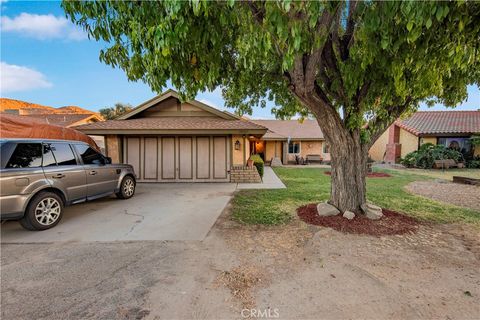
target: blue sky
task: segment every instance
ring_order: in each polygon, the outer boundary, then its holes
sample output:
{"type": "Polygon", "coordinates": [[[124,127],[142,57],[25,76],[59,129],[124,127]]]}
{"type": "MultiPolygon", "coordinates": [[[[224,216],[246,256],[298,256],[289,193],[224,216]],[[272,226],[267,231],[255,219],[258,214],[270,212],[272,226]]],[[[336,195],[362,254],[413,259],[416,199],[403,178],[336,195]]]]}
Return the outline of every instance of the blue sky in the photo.
{"type": "MultiPolygon", "coordinates": [[[[113,105],[117,102],[129,103],[135,106],[156,95],[143,82],[129,82],[122,71],[100,63],[98,58],[99,52],[106,44],[88,40],[84,33],[67,21],[59,2],[51,1],[46,2],[8,1],[0,0],[2,21],[1,34],[1,96],[56,107],[67,105],[74,105],[94,110],[113,105]]],[[[468,87],[469,99],[458,106],[456,110],[476,110],[480,108],[480,91],[477,86],[468,87]]],[[[224,102],[218,89],[213,92],[198,94],[197,99],[220,109],[224,109],[224,102]]],[[[254,110],[253,116],[259,118],[272,118],[269,107],[263,109],[259,107],[254,110]]],[[[445,110],[444,106],[438,105],[433,108],[422,107],[421,110],[445,110]]]]}

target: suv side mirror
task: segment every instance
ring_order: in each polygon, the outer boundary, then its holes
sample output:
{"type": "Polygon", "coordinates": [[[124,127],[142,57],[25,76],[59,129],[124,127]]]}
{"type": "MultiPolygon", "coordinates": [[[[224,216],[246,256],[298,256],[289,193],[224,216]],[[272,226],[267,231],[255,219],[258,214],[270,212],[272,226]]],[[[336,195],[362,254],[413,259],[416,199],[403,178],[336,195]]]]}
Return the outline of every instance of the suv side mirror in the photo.
{"type": "Polygon", "coordinates": [[[105,157],[104,163],[107,164],[112,164],[112,160],[111,157],[105,157]]]}

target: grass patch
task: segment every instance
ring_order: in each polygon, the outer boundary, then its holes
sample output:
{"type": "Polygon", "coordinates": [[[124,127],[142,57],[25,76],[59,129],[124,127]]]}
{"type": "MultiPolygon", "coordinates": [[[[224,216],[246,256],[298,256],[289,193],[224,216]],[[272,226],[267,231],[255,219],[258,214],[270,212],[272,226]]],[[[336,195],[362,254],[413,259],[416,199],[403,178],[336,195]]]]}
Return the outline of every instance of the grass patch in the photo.
{"type": "MultiPolygon", "coordinates": [[[[233,207],[233,219],[243,223],[272,225],[286,223],[292,218],[297,208],[303,205],[328,200],[330,192],[330,176],[323,174],[326,169],[316,168],[275,168],[274,170],[286,185],[288,189],[268,190],[241,190],[235,196],[232,203],[233,207]]],[[[413,181],[432,179],[430,177],[397,170],[378,170],[391,174],[392,178],[367,178],[367,196],[370,201],[385,208],[405,213],[421,220],[446,223],[457,222],[471,223],[480,226],[480,212],[438,202],[408,193],[402,187],[413,181]]]]}
{"type": "Polygon", "coordinates": [[[455,168],[442,170],[443,169],[426,169],[408,168],[403,169],[393,169],[396,171],[401,172],[405,172],[418,175],[422,175],[434,178],[450,180],[450,182],[453,178],[453,176],[461,176],[471,178],[480,179],[480,169],[472,169],[468,168],[458,169],[455,168]]]}

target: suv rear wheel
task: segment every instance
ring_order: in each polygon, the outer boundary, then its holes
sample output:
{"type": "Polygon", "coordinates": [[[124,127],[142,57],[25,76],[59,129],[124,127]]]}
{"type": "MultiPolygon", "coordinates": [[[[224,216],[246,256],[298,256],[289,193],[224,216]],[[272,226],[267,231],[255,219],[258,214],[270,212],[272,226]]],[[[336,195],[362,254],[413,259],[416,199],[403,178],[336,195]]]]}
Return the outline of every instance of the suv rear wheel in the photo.
{"type": "Polygon", "coordinates": [[[27,207],[24,217],[20,220],[20,224],[26,229],[31,230],[45,230],[56,226],[60,221],[63,214],[63,201],[56,193],[50,192],[40,192],[33,198],[27,207]]]}
{"type": "Polygon", "coordinates": [[[128,199],[132,197],[134,195],[135,191],[136,184],[134,179],[130,176],[127,176],[123,178],[123,179],[120,186],[120,191],[116,193],[116,196],[121,199],[128,199]]]}

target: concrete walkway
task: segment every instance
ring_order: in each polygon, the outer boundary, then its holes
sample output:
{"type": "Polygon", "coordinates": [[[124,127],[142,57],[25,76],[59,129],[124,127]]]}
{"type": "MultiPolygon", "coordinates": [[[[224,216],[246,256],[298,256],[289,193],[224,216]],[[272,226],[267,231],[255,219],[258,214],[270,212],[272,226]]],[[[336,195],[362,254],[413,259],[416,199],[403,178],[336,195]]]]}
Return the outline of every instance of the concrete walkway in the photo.
{"type": "Polygon", "coordinates": [[[237,186],[237,190],[246,189],[285,189],[286,187],[282,181],[280,180],[271,167],[265,166],[264,169],[264,175],[262,183],[238,183],[237,186]]]}

